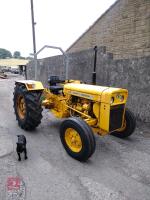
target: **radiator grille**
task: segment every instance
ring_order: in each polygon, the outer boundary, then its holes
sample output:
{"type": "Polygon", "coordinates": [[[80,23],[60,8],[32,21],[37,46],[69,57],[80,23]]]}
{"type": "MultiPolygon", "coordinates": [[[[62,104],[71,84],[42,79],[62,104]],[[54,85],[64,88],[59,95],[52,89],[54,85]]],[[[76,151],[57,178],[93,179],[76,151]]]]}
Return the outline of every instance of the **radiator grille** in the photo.
{"type": "Polygon", "coordinates": [[[110,116],[109,131],[110,131],[117,130],[115,129],[121,128],[122,124],[124,109],[125,105],[124,107],[124,103],[123,105],[112,106],[110,109],[110,116]]]}

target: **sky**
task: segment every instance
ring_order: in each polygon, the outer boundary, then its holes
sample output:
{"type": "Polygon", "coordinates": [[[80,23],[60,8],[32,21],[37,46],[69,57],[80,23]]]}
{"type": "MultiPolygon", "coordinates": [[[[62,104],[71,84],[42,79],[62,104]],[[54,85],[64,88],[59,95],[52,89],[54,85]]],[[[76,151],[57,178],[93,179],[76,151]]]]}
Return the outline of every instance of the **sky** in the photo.
{"type": "MultiPolygon", "coordinates": [[[[109,8],[116,0],[33,0],[34,4],[34,14],[36,25],[35,24],[36,37],[36,41],[37,51],[45,45],[57,46],[65,50],[76,40],[109,8]]],[[[4,48],[12,52],[16,51],[20,51],[22,56],[28,57],[30,53],[33,53],[32,28],[31,23],[31,11],[30,0],[0,0],[0,48],[4,48]]],[[[40,57],[45,57],[53,55],[59,53],[54,50],[46,50],[38,56],[40,57]]]]}

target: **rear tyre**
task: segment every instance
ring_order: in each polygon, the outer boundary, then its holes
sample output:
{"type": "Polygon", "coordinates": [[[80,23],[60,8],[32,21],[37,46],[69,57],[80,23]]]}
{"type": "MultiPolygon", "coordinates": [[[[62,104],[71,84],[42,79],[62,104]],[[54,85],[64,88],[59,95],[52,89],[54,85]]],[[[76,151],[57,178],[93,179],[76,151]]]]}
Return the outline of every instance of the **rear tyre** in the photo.
{"type": "Polygon", "coordinates": [[[72,157],[77,160],[81,161],[85,161],[89,159],[91,157],[95,150],[96,145],[95,140],[95,136],[94,138],[93,132],[91,128],[86,122],[79,118],[69,118],[62,122],[62,123],[60,127],[60,135],[61,141],[67,153],[72,157]]]}
{"type": "Polygon", "coordinates": [[[112,135],[120,138],[124,138],[128,137],[132,134],[133,134],[134,131],[136,126],[136,120],[134,114],[128,109],[126,109],[125,114],[125,127],[123,131],[117,131],[110,134],[112,135]]]}
{"type": "Polygon", "coordinates": [[[43,91],[27,91],[25,85],[21,84],[17,84],[14,90],[14,99],[13,97],[15,116],[16,114],[16,120],[18,121],[18,125],[23,129],[28,130],[32,130],[36,128],[41,122],[42,116],[42,109],[40,99],[42,92],[43,91]]]}

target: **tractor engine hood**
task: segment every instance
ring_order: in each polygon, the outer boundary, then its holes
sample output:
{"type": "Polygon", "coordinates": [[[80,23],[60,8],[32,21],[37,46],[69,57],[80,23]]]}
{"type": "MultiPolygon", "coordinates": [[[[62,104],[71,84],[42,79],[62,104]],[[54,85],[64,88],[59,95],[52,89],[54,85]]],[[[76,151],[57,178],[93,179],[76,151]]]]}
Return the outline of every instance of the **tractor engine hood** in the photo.
{"type": "Polygon", "coordinates": [[[119,103],[119,94],[120,96],[123,95],[124,97],[124,98],[121,103],[126,103],[128,95],[128,91],[125,89],[109,87],[93,85],[83,84],[69,83],[64,85],[64,94],[69,94],[71,95],[80,97],[88,99],[93,101],[105,103],[110,104],[112,96],[115,99],[117,104],[119,103]]]}

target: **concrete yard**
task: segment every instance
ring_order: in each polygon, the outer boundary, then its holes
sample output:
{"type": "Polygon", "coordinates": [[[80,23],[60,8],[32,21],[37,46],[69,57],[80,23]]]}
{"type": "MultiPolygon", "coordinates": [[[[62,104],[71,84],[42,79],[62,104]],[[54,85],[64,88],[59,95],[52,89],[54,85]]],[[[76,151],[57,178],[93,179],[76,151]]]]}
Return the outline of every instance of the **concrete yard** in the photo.
{"type": "Polygon", "coordinates": [[[96,135],[96,150],[92,157],[87,162],[83,163],[77,161],[68,156],[62,146],[59,136],[59,126],[61,121],[53,117],[51,113],[46,109],[43,113],[43,117],[41,125],[34,131],[30,132],[26,132],[18,127],[13,110],[13,92],[14,84],[16,79],[21,79],[24,77],[9,74],[7,80],[0,79],[0,135],[0,200],[10,199],[17,200],[23,199],[32,200],[117,200],[150,200],[150,125],[141,123],[138,122],[135,133],[129,138],[124,140],[110,136],[100,137],[96,135]],[[16,148],[17,134],[24,134],[27,139],[28,160],[17,161],[16,148]],[[17,195],[13,194],[14,190],[9,190],[7,182],[10,177],[19,177],[22,183],[20,191],[15,191],[17,195]]]}

